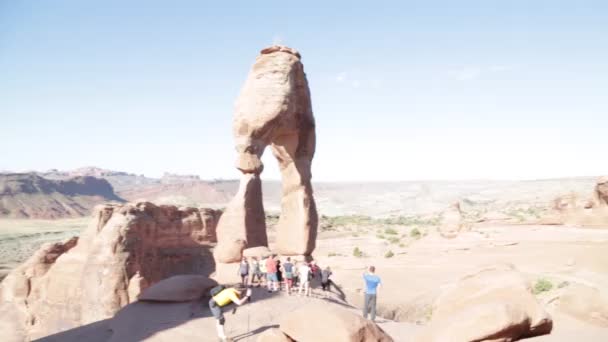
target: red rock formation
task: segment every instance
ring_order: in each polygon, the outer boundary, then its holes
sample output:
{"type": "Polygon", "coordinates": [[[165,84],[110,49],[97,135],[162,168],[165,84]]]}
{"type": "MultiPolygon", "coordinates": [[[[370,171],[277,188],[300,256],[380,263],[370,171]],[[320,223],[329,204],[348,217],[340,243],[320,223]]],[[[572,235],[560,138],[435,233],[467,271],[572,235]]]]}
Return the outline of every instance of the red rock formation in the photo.
{"type": "Polygon", "coordinates": [[[414,341],[481,341],[485,340],[502,341],[513,341],[521,338],[547,334],[552,331],[552,319],[535,298],[531,292],[530,286],[522,275],[510,265],[498,265],[483,269],[476,273],[464,277],[459,281],[446,289],[444,293],[440,295],[433,307],[432,320],[417,337],[414,341]]]}
{"type": "Polygon", "coordinates": [[[311,164],[315,149],[315,124],[308,85],[299,54],[296,50],[282,46],[272,46],[260,52],[237,101],[234,118],[233,129],[238,155],[236,166],[243,174],[240,190],[228,206],[218,226],[219,239],[216,259],[220,262],[234,262],[240,260],[243,249],[267,245],[261,189],[259,175],[264,169],[260,159],[266,147],[270,145],[282,172],[283,190],[280,219],[277,228],[277,252],[286,255],[310,255],[315,247],[318,219],[311,184],[311,164]]]}
{"type": "Polygon", "coordinates": [[[605,176],[598,179],[593,190],[592,198],[581,198],[573,193],[557,197],[552,204],[552,211],[540,221],[545,224],[563,224],[575,226],[608,226],[608,177],[605,176]]]}
{"type": "Polygon", "coordinates": [[[174,206],[159,206],[144,202],[135,204],[97,206],[94,212],[94,218],[79,239],[45,246],[21,266],[11,272],[1,284],[0,311],[12,313],[13,322],[4,322],[3,325],[20,326],[28,337],[37,337],[111,317],[121,308],[137,299],[137,295],[145,288],[169,276],[180,274],[197,274],[208,275],[216,268],[209,249],[214,236],[216,212],[208,210],[200,210],[191,208],[179,209],[174,206]]]}
{"type": "Polygon", "coordinates": [[[442,217],[441,222],[439,229],[441,236],[448,238],[454,238],[466,227],[464,226],[462,213],[459,202],[455,202],[447,209],[442,213],[442,217]]]}
{"type": "Polygon", "coordinates": [[[608,207],[608,176],[604,176],[599,178],[596,184],[594,194],[595,200],[597,204],[598,207],[608,207]]]}
{"type": "Polygon", "coordinates": [[[360,314],[339,306],[334,306],[314,304],[308,304],[286,315],[280,322],[280,331],[295,341],[329,341],[362,342],[372,341],[383,342],[391,342],[394,340],[387,334],[376,324],[373,321],[363,318],[360,314]]]}

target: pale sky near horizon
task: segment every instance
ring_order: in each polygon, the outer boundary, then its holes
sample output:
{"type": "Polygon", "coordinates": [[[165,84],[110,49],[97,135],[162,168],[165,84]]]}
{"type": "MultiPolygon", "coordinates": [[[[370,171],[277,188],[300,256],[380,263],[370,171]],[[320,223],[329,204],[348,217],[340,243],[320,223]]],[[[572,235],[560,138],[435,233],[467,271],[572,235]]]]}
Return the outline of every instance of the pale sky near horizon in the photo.
{"type": "MultiPolygon", "coordinates": [[[[300,50],[310,86],[317,125],[317,152],[312,166],[315,181],[365,181],[439,179],[530,179],[608,174],[608,1],[291,1],[0,1],[0,170],[26,170],[69,169],[91,165],[156,177],[166,172],[201,175],[205,179],[238,177],[230,125],[235,100],[259,49],[277,42],[300,50]]],[[[278,169],[270,151],[266,150],[264,179],[278,179],[278,169]]]]}

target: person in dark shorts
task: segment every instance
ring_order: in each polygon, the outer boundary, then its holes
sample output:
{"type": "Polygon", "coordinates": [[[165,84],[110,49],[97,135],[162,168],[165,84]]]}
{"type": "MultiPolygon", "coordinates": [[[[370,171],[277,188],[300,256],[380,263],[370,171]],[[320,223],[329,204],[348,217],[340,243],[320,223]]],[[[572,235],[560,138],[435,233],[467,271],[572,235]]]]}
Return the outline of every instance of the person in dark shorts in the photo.
{"type": "Polygon", "coordinates": [[[294,275],[294,266],[291,262],[291,261],[290,257],[287,257],[286,261],[282,266],[284,274],[285,281],[286,287],[286,291],[288,295],[291,293],[291,289],[293,285],[294,275]]]}
{"type": "Polygon", "coordinates": [[[283,275],[281,266],[281,262],[280,259],[277,258],[276,263],[277,273],[277,277],[279,285],[279,290],[281,286],[280,284],[282,283],[283,279],[283,275]]]}
{"type": "Polygon", "coordinates": [[[234,288],[225,288],[213,296],[212,297],[209,302],[209,307],[212,314],[216,320],[216,324],[219,340],[222,342],[227,342],[233,340],[226,337],[224,329],[225,318],[223,314],[223,308],[228,306],[233,303],[239,306],[247,302],[247,301],[251,296],[251,289],[247,289],[244,296],[242,292],[234,288]]]}
{"type": "Polygon", "coordinates": [[[258,287],[261,285],[262,281],[262,272],[261,270],[259,260],[258,262],[257,257],[253,257],[252,260],[250,267],[251,265],[251,278],[250,283],[253,287],[253,284],[257,276],[258,282],[258,287]]]}
{"type": "Polygon", "coordinates": [[[243,257],[239,267],[239,274],[241,278],[241,282],[242,286],[247,286],[249,271],[249,264],[246,258],[244,257],[243,257]]]}
{"type": "Polygon", "coordinates": [[[330,291],[330,287],[331,283],[330,277],[332,274],[330,267],[327,267],[321,271],[321,285],[324,292],[326,299],[328,296],[328,291],[330,291]]]}

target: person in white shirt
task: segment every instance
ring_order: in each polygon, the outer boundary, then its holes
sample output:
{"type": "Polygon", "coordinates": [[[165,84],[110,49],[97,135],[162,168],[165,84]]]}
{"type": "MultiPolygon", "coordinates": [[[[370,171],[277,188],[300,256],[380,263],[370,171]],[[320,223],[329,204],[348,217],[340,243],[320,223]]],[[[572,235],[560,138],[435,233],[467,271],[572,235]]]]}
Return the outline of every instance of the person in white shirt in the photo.
{"type": "Polygon", "coordinates": [[[299,265],[298,270],[299,275],[300,283],[298,294],[301,295],[303,290],[306,296],[310,296],[311,292],[310,285],[310,274],[311,270],[307,263],[305,262],[304,262],[299,265]]]}

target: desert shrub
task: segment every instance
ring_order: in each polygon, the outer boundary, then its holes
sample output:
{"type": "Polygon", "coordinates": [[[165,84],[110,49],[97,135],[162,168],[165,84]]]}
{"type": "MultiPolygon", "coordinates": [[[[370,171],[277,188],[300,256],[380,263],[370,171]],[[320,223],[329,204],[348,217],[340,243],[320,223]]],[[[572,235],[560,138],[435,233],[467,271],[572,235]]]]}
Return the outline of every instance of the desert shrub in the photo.
{"type": "Polygon", "coordinates": [[[401,248],[405,248],[407,246],[403,243],[399,243],[399,247],[401,248]]]}
{"type": "Polygon", "coordinates": [[[349,225],[361,226],[362,225],[372,225],[375,221],[374,219],[368,216],[360,215],[331,216],[324,216],[324,214],[321,218],[321,222],[322,226],[329,227],[341,227],[349,225]]]}
{"type": "Polygon", "coordinates": [[[266,223],[270,225],[273,225],[278,223],[279,219],[279,215],[277,214],[267,214],[266,217],[266,223]]]}
{"type": "Polygon", "coordinates": [[[328,255],[328,257],[340,256],[340,254],[335,252],[329,252],[328,255]]]}
{"type": "Polygon", "coordinates": [[[394,253],[393,252],[389,250],[384,256],[386,258],[390,258],[394,256],[394,253]]]}
{"type": "Polygon", "coordinates": [[[353,256],[360,258],[364,256],[364,253],[357,247],[356,246],[353,250],[353,256]]]}
{"type": "Polygon", "coordinates": [[[398,233],[395,229],[391,228],[386,228],[384,232],[385,234],[390,235],[397,235],[398,233]]]}
{"type": "Polygon", "coordinates": [[[411,225],[428,226],[434,226],[440,224],[440,217],[436,216],[428,218],[423,218],[416,216],[408,216],[410,217],[402,216],[394,217],[384,219],[382,222],[385,224],[390,225],[413,226],[411,225]]]}
{"type": "Polygon", "coordinates": [[[417,239],[421,237],[422,235],[422,234],[418,228],[415,228],[410,231],[410,237],[417,239]]]}
{"type": "Polygon", "coordinates": [[[381,239],[385,239],[385,236],[381,234],[376,234],[376,238],[381,239]]]}
{"type": "Polygon", "coordinates": [[[388,237],[388,242],[390,242],[392,244],[396,244],[400,242],[400,239],[397,237],[390,237],[389,239],[388,237]]]}
{"type": "Polygon", "coordinates": [[[552,289],[553,285],[551,282],[543,278],[537,280],[533,288],[533,293],[536,294],[540,294],[540,293],[548,291],[552,289]]]}
{"type": "Polygon", "coordinates": [[[567,281],[563,281],[559,283],[557,287],[559,288],[563,288],[569,285],[570,283],[567,281]]]}
{"type": "Polygon", "coordinates": [[[354,237],[359,237],[359,234],[357,233],[352,233],[351,236],[354,237]]]}

